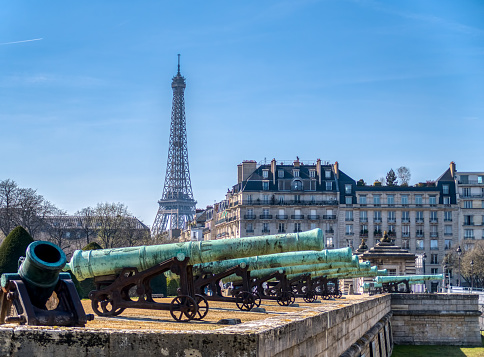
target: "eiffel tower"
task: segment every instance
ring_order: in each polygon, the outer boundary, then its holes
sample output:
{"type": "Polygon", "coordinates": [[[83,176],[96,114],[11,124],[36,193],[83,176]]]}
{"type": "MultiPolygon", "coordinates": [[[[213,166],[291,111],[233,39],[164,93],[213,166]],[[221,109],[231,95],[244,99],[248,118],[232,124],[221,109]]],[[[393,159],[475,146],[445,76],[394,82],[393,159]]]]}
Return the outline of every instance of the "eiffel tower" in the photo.
{"type": "Polygon", "coordinates": [[[156,235],[172,229],[184,229],[190,221],[194,218],[196,210],[196,202],[193,197],[189,168],[188,157],[186,127],[184,92],[186,86],[185,79],[180,72],[180,56],[178,53],[178,71],[176,76],[172,80],[173,95],[170,134],[168,155],[164,187],[162,197],[158,202],[159,208],[152,229],[152,235],[156,235]]]}

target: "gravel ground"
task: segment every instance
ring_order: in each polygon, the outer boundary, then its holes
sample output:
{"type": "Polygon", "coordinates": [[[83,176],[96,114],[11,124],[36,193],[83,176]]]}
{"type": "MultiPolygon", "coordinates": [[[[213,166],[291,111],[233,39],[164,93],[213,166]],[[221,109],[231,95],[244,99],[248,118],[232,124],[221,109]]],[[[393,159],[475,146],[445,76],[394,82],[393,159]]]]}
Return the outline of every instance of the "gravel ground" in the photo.
{"type": "MultiPolygon", "coordinates": [[[[260,320],[275,316],[282,316],[285,314],[308,310],[326,311],[345,306],[364,300],[375,298],[364,295],[358,295],[356,296],[345,296],[341,299],[331,300],[319,300],[313,303],[306,303],[301,299],[296,299],[295,304],[300,306],[279,306],[276,301],[263,300],[260,307],[265,309],[266,313],[240,311],[234,303],[209,301],[209,310],[204,319],[200,321],[194,320],[187,322],[176,322],[172,317],[169,311],[157,310],[135,309],[127,309],[119,316],[112,318],[102,317],[95,315],[95,319],[87,323],[86,327],[91,328],[138,329],[143,330],[154,330],[201,331],[214,330],[226,327],[226,325],[216,323],[222,319],[240,319],[242,323],[256,320],[260,320]]],[[[83,300],[82,303],[86,313],[93,313],[90,300],[83,300]]],[[[173,298],[163,298],[161,299],[154,299],[158,302],[170,303],[173,298]]]]}

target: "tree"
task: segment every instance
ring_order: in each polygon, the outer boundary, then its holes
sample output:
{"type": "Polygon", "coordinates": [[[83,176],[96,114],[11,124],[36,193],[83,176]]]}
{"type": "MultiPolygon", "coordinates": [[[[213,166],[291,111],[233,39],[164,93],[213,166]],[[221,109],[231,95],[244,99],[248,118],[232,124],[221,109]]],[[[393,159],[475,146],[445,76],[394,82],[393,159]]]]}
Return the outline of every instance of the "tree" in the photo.
{"type": "Polygon", "coordinates": [[[398,184],[396,175],[392,168],[386,175],[386,185],[389,186],[397,186],[398,184]]]}
{"type": "Polygon", "coordinates": [[[67,212],[56,208],[53,212],[54,217],[49,217],[50,219],[45,221],[47,229],[48,239],[51,242],[55,244],[63,250],[65,250],[70,245],[65,243],[67,239],[66,234],[68,226],[67,212]]]}
{"type": "Polygon", "coordinates": [[[44,224],[43,220],[46,216],[50,215],[55,211],[56,207],[45,199],[34,190],[30,188],[19,188],[14,181],[8,179],[0,182],[0,228],[6,237],[14,227],[21,226],[25,228],[33,238],[39,229],[44,224]]]}
{"type": "Polygon", "coordinates": [[[132,247],[132,246],[145,245],[151,237],[150,230],[139,221],[135,216],[128,215],[123,222],[122,233],[123,238],[121,243],[123,246],[132,247]]]}
{"type": "Polygon", "coordinates": [[[88,246],[91,242],[91,239],[97,237],[96,228],[96,210],[91,207],[86,207],[76,212],[75,214],[78,218],[78,225],[83,233],[83,235],[86,239],[86,243],[88,246]]]}
{"type": "Polygon", "coordinates": [[[411,178],[411,174],[409,168],[405,167],[406,166],[402,166],[397,169],[397,173],[399,180],[400,178],[401,186],[408,186],[409,183],[411,178]]]}
{"type": "Polygon", "coordinates": [[[463,281],[465,281],[467,285],[480,288],[484,287],[484,241],[477,241],[473,248],[462,253],[460,260],[456,251],[452,251],[447,254],[446,255],[443,262],[449,268],[453,270],[453,274],[460,280],[459,271],[463,281]],[[473,263],[471,266],[471,260],[473,263]]]}
{"type": "Polygon", "coordinates": [[[32,238],[26,230],[22,227],[18,226],[11,231],[0,246],[0,275],[4,273],[16,273],[18,269],[18,261],[21,256],[25,257],[26,251],[29,244],[33,242],[32,238]]]}
{"type": "Polygon", "coordinates": [[[130,216],[126,206],[120,203],[100,203],[95,207],[96,222],[98,233],[98,238],[100,241],[103,248],[113,248],[118,246],[122,239],[122,235],[121,235],[125,220],[130,216]]]}

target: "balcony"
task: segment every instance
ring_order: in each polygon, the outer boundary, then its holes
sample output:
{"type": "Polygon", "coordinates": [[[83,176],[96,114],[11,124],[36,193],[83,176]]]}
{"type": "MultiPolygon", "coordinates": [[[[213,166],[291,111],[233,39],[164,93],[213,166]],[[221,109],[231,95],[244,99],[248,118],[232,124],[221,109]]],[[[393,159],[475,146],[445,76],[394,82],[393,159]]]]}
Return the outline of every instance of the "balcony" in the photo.
{"type": "Polygon", "coordinates": [[[396,223],[396,219],[394,218],[388,218],[388,223],[396,223]]]}
{"type": "Polygon", "coordinates": [[[328,220],[334,220],[336,219],[336,215],[323,215],[323,219],[328,220]]]}
{"type": "Polygon", "coordinates": [[[452,218],[444,218],[444,222],[452,222],[452,218]]]}
{"type": "Polygon", "coordinates": [[[265,220],[269,219],[272,219],[272,215],[267,214],[263,214],[258,217],[261,219],[267,219],[265,220]]]}
{"type": "Polygon", "coordinates": [[[353,236],[354,234],[354,232],[345,232],[345,235],[348,236],[353,236]]]}
{"type": "Polygon", "coordinates": [[[382,231],[374,231],[374,237],[377,238],[381,238],[382,236],[382,231]]]}
{"type": "Polygon", "coordinates": [[[324,233],[334,233],[334,229],[328,229],[324,231],[326,232],[324,233]]]}
{"type": "Polygon", "coordinates": [[[410,219],[408,218],[402,218],[402,223],[407,224],[411,223],[410,222],[410,219]]]}
{"type": "Polygon", "coordinates": [[[430,223],[438,223],[438,218],[431,218],[430,221],[430,223]]]}
{"type": "Polygon", "coordinates": [[[360,237],[368,237],[368,231],[366,230],[362,230],[364,231],[360,231],[360,237]]]}
{"type": "Polygon", "coordinates": [[[421,238],[425,237],[424,236],[424,233],[422,232],[417,232],[416,235],[416,237],[421,238]]]}
{"type": "Polygon", "coordinates": [[[276,215],[276,219],[283,220],[288,219],[288,215],[276,215]]]}
{"type": "Polygon", "coordinates": [[[304,219],[304,215],[291,215],[291,219],[304,219]]]}
{"type": "Polygon", "coordinates": [[[281,234],[282,233],[286,233],[286,230],[278,230],[277,233],[281,234]]]}
{"type": "Polygon", "coordinates": [[[363,223],[367,223],[368,222],[368,218],[366,217],[360,217],[360,222],[363,223]]]}
{"type": "Polygon", "coordinates": [[[468,185],[466,184],[473,185],[483,185],[484,183],[484,182],[480,182],[476,180],[473,180],[461,181],[459,179],[458,183],[462,185],[468,185]]]}
{"type": "Polygon", "coordinates": [[[269,234],[270,233],[270,229],[262,229],[262,233],[265,234],[269,234]]]}
{"type": "Polygon", "coordinates": [[[463,225],[468,226],[474,226],[474,222],[472,221],[464,221],[463,225]]]}
{"type": "Polygon", "coordinates": [[[454,234],[451,232],[444,232],[444,236],[451,236],[454,234]]]}
{"type": "Polygon", "coordinates": [[[244,219],[250,220],[255,219],[256,219],[256,216],[253,214],[247,214],[249,215],[244,215],[244,219]]]}
{"type": "Polygon", "coordinates": [[[374,223],[381,223],[382,221],[382,219],[380,218],[374,218],[374,223]]]}
{"type": "Polygon", "coordinates": [[[308,215],[308,219],[311,220],[318,220],[320,217],[320,215],[308,215]]]}
{"type": "Polygon", "coordinates": [[[347,217],[346,216],[345,221],[352,221],[355,219],[347,217]]]}
{"type": "Polygon", "coordinates": [[[254,230],[252,229],[246,229],[246,233],[254,233],[254,230]]]}
{"type": "Polygon", "coordinates": [[[465,234],[464,239],[469,239],[474,240],[475,238],[475,236],[473,235],[466,235],[465,234]]]}
{"type": "Polygon", "coordinates": [[[410,233],[406,232],[404,232],[403,234],[402,232],[402,237],[408,238],[409,236],[410,238],[410,233]]]}
{"type": "Polygon", "coordinates": [[[424,223],[424,219],[422,218],[417,218],[416,221],[417,224],[423,224],[424,223]]]}

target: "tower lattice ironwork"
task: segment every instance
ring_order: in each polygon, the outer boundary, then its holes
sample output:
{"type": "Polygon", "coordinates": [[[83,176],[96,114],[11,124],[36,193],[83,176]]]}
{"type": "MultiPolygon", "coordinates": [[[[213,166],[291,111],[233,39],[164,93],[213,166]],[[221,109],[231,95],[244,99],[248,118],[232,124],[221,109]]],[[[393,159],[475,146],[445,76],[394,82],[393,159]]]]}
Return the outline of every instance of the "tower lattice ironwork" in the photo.
{"type": "Polygon", "coordinates": [[[196,202],[193,197],[189,168],[187,142],[184,91],[186,87],[185,79],[180,72],[180,55],[178,55],[178,71],[176,76],[172,80],[173,99],[172,106],[169,146],[165,180],[162,197],[158,202],[159,208],[152,229],[152,234],[155,235],[171,229],[183,229],[194,217],[196,210],[196,202]]]}

